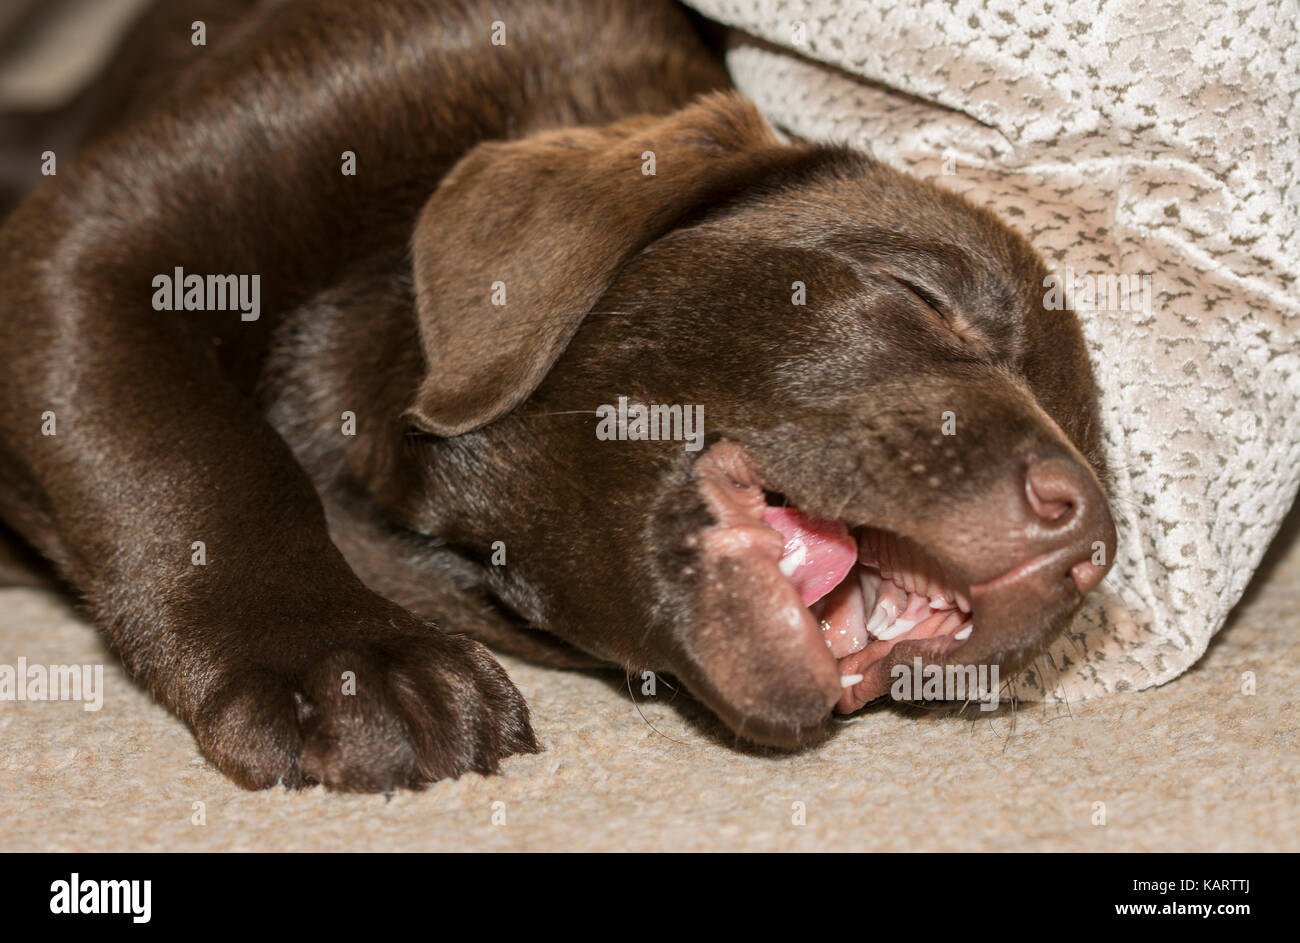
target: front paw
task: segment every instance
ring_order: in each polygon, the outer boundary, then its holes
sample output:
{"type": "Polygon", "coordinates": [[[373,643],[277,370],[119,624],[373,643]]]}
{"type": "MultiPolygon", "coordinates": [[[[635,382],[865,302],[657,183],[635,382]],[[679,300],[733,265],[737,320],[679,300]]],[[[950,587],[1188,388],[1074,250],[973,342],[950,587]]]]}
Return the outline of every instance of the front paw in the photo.
{"type": "Polygon", "coordinates": [[[319,784],[343,792],[382,792],[422,786],[467,772],[495,773],[500,759],[513,754],[538,752],[526,704],[501,667],[482,645],[464,637],[446,635],[417,623],[405,633],[332,640],[292,659],[278,657],[275,668],[262,663],[250,670],[225,672],[225,683],[206,699],[192,722],[202,751],[215,765],[246,788],[267,788],[280,784],[293,788],[319,784]]]}

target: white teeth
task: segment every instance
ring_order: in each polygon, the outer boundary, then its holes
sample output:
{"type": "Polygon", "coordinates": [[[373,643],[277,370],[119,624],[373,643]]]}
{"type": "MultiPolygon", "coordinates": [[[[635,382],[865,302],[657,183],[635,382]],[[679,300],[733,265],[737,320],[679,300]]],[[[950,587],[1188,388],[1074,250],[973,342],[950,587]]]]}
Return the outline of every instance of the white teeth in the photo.
{"type": "Polygon", "coordinates": [[[806,558],[806,547],[801,544],[794,551],[782,558],[779,562],[779,568],[783,575],[788,579],[792,577],[794,573],[804,562],[806,558]]]}
{"type": "Polygon", "coordinates": [[[861,674],[855,674],[853,675],[846,675],[841,677],[841,684],[842,688],[848,688],[862,681],[864,676],[861,674]]]}
{"type": "Polygon", "coordinates": [[[866,630],[868,634],[875,635],[880,627],[889,620],[889,615],[885,610],[885,606],[883,603],[877,606],[866,626],[866,630]]]}
{"type": "Polygon", "coordinates": [[[879,636],[877,630],[896,619],[899,614],[897,604],[886,598],[878,603],[866,627],[867,632],[879,636]]]}
{"type": "Polygon", "coordinates": [[[971,636],[973,629],[973,625],[968,625],[968,626],[955,634],[954,638],[958,640],[963,640],[971,636]]]}
{"type": "Polygon", "coordinates": [[[890,624],[882,627],[875,633],[878,639],[883,640],[890,640],[898,637],[910,630],[918,623],[903,619],[896,619],[890,624]]]}

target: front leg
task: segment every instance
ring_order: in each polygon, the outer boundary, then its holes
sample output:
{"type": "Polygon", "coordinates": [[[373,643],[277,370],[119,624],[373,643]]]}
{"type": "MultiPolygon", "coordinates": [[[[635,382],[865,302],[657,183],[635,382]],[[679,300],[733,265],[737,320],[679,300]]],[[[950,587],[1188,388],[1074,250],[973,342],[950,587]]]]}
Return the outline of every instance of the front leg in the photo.
{"type": "Polygon", "coordinates": [[[536,749],[522,700],[499,666],[475,642],[448,636],[364,587],[330,540],[319,497],[287,448],[231,378],[256,357],[273,314],[317,289],[312,273],[328,273],[364,220],[354,215],[364,206],[383,205],[382,180],[397,181],[387,200],[404,198],[415,177],[376,169],[363,191],[332,200],[318,192],[323,180],[342,187],[334,154],[313,152],[342,108],[342,126],[365,121],[346,101],[325,102],[311,75],[282,71],[271,34],[230,59],[156,117],[133,126],[129,138],[110,138],[20,206],[0,233],[0,518],[52,561],[83,597],[101,630],[131,673],[190,724],[209,759],[245,786],[324,784],[344,790],[388,790],[472,770],[491,771],[503,755],[536,749]],[[190,272],[261,277],[262,318],[243,321],[238,311],[158,311],[153,278],[179,266],[190,272]],[[268,111],[268,99],[294,111],[294,122],[268,111]]]}
{"type": "MultiPolygon", "coordinates": [[[[76,309],[81,290],[45,297],[26,293],[27,311],[44,309],[53,331],[43,356],[22,357],[10,349],[3,398],[5,515],[84,596],[100,627],[131,673],[190,724],[209,759],[240,783],[252,787],[322,783],[343,790],[386,790],[472,770],[489,771],[506,754],[535,748],[524,703],[499,667],[478,644],[446,635],[363,587],[329,539],[320,500],[282,442],[260,417],[245,408],[206,360],[187,357],[186,347],[163,326],[148,332],[73,330],[80,319],[113,315],[76,309]],[[42,415],[55,424],[42,435],[42,415]]],[[[7,258],[15,251],[12,229],[0,237],[7,258]]]]}

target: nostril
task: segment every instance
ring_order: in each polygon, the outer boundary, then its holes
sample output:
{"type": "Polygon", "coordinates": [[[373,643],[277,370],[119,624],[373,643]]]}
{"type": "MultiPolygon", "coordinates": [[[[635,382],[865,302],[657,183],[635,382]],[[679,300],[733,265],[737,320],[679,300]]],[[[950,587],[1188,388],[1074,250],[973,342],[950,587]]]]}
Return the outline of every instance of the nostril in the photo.
{"type": "Polygon", "coordinates": [[[1106,574],[1106,568],[1095,565],[1089,560],[1084,560],[1073,565],[1070,570],[1070,575],[1080,595],[1086,595],[1098,585],[1106,574]]]}
{"type": "Polygon", "coordinates": [[[1114,530],[1105,499],[1086,468],[1069,457],[1055,456],[1047,458],[1031,458],[1025,469],[1025,500],[1039,520],[1048,526],[1040,529],[1036,546],[1052,554],[1065,568],[1065,572],[1057,571],[1067,582],[1072,582],[1080,595],[1087,595],[1103,580],[1109,568],[1109,557],[1114,547],[1114,530]]]}
{"type": "Polygon", "coordinates": [[[1025,491],[1027,500],[1034,513],[1043,521],[1059,526],[1069,524],[1083,501],[1083,487],[1073,462],[1060,459],[1031,460],[1025,475],[1025,491]]]}
{"type": "Polygon", "coordinates": [[[1031,489],[1030,502],[1036,514],[1045,521],[1052,523],[1059,522],[1073,511],[1074,505],[1068,502],[1060,501],[1043,500],[1035,496],[1031,489]]]}

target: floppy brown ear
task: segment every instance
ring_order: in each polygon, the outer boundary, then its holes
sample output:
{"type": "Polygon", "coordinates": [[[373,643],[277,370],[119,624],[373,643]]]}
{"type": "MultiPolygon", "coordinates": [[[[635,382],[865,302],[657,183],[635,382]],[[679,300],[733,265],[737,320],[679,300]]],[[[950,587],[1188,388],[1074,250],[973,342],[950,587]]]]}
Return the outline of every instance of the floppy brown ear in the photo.
{"type": "Polygon", "coordinates": [[[509,412],[535,390],[622,267],[638,251],[690,215],[798,158],[804,149],[779,145],[755,107],[737,95],[721,92],[667,117],[636,118],[598,129],[565,129],[517,141],[480,144],[457,164],[423,208],[413,236],[413,261],[419,331],[428,369],[407,417],[425,431],[448,436],[475,429],[509,412]],[[642,173],[647,151],[654,152],[655,175],[642,173]]]}

